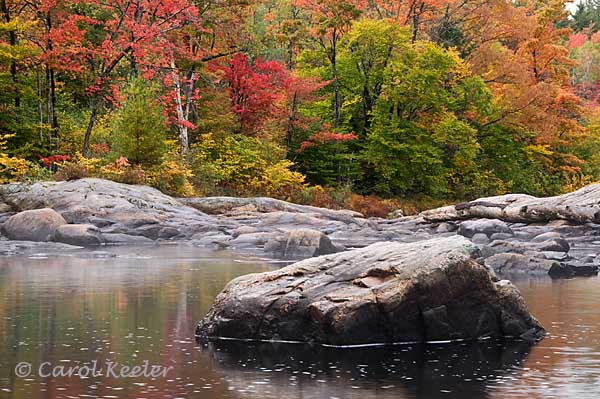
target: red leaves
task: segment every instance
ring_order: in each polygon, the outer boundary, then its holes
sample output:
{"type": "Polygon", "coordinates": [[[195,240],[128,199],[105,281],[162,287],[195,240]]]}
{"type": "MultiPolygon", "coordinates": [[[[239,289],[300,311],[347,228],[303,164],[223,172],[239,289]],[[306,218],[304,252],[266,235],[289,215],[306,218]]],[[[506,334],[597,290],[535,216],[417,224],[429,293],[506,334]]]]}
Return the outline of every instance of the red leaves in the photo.
{"type": "Polygon", "coordinates": [[[225,79],[229,86],[228,90],[231,101],[232,110],[239,118],[243,133],[250,134],[255,134],[259,124],[275,110],[276,103],[284,98],[286,90],[290,82],[290,77],[289,73],[282,64],[276,61],[264,61],[257,59],[252,65],[244,54],[236,54],[225,69],[225,79]]]}
{"type": "Polygon", "coordinates": [[[576,33],[569,36],[569,47],[572,48],[577,48],[582,46],[587,40],[587,35],[586,35],[582,33],[576,33]]]}
{"type": "Polygon", "coordinates": [[[45,167],[49,167],[55,164],[60,164],[70,160],[70,156],[68,155],[51,155],[53,156],[44,157],[40,158],[40,160],[44,165],[45,167]]]}
{"type": "Polygon", "coordinates": [[[320,90],[331,82],[312,77],[303,77],[292,73],[285,68],[283,64],[277,61],[266,61],[258,59],[251,63],[247,56],[243,54],[235,54],[226,67],[222,68],[231,103],[231,109],[238,117],[242,133],[248,135],[257,135],[266,121],[274,121],[279,125],[288,124],[288,128],[303,129],[307,127],[307,118],[299,114],[298,109],[300,105],[318,99],[320,90]]]}
{"type": "Polygon", "coordinates": [[[300,148],[296,151],[299,153],[304,151],[309,148],[314,147],[325,144],[334,143],[339,143],[358,139],[357,135],[353,133],[340,133],[332,132],[329,130],[323,130],[323,131],[316,133],[308,138],[308,140],[301,143],[300,148]]]}
{"type": "Polygon", "coordinates": [[[87,90],[88,95],[102,95],[110,101],[118,98],[116,90],[111,85],[116,84],[110,78],[120,63],[126,60],[140,66],[145,74],[149,65],[156,69],[164,67],[172,48],[167,37],[169,32],[182,28],[191,22],[198,14],[197,8],[188,0],[164,0],[157,3],[151,0],[108,0],[104,1],[88,0],[79,0],[75,2],[86,11],[84,16],[78,13],[79,8],[71,8],[66,4],[57,5],[56,1],[48,0],[39,7],[52,11],[55,22],[54,27],[48,31],[47,38],[52,42],[52,49],[47,50],[45,56],[55,69],[77,73],[90,73],[94,80],[87,90]],[[88,15],[97,16],[93,18],[88,15]]]}

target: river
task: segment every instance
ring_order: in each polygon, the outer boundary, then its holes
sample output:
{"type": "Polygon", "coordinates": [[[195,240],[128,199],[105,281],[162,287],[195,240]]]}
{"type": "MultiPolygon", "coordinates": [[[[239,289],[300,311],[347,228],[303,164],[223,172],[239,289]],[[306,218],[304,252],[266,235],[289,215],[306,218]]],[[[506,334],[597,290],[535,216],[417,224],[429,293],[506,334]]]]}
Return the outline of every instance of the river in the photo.
{"type": "Polygon", "coordinates": [[[338,398],[342,399],[427,398],[600,398],[600,278],[561,280],[522,277],[515,280],[533,313],[548,330],[548,337],[533,347],[523,342],[503,343],[494,341],[437,345],[407,345],[346,349],[337,349],[306,345],[227,342],[197,345],[193,335],[195,325],[203,316],[219,291],[234,277],[248,273],[272,270],[279,264],[237,253],[171,245],[151,247],[108,247],[93,255],[88,252],[61,254],[33,253],[21,256],[0,258],[0,398],[22,399],[61,398],[195,398],[207,399],[236,398],[338,398]],[[147,370],[153,366],[165,373],[159,375],[119,373],[125,367],[147,370]]]}

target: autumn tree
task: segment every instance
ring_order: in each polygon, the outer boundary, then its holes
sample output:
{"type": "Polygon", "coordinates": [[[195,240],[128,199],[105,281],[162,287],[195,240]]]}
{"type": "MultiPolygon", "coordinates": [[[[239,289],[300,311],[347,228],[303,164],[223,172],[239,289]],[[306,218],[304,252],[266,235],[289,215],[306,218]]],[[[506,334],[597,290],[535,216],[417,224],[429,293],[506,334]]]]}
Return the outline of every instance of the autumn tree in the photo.
{"type": "MultiPolygon", "coordinates": [[[[481,80],[472,76],[468,68],[455,51],[445,50],[433,44],[418,41],[410,45],[408,35],[396,31],[394,40],[397,44],[383,70],[381,82],[381,92],[374,106],[372,127],[368,128],[365,149],[361,156],[369,172],[363,185],[370,190],[392,194],[463,195],[466,187],[473,186],[481,187],[483,174],[475,163],[480,150],[476,126],[471,121],[480,117],[490,99],[481,80]]],[[[388,30],[387,39],[393,30],[388,30]]]]}
{"type": "Polygon", "coordinates": [[[289,73],[282,64],[276,61],[265,61],[258,59],[251,62],[245,54],[237,54],[231,58],[224,71],[224,78],[231,102],[231,109],[238,116],[240,133],[250,136],[259,135],[261,126],[265,119],[271,117],[274,112],[278,111],[277,105],[283,98],[289,84],[289,73]]]}
{"type": "Polygon", "coordinates": [[[79,2],[66,5],[66,9],[57,16],[57,25],[51,28],[49,35],[54,44],[53,50],[49,52],[56,66],[86,76],[89,83],[87,90],[90,106],[90,115],[84,138],[82,153],[86,155],[89,148],[90,139],[98,114],[99,109],[103,102],[113,102],[118,100],[119,79],[115,73],[121,68],[126,68],[131,76],[144,71],[146,77],[153,73],[155,68],[168,61],[164,58],[164,51],[169,48],[168,36],[171,32],[181,29],[198,14],[197,8],[186,0],[154,1],[112,0],[103,3],[92,0],[83,0],[79,2]]]}
{"type": "Polygon", "coordinates": [[[357,19],[360,15],[362,9],[366,6],[366,2],[362,0],[345,1],[335,0],[318,1],[314,0],[296,0],[296,4],[300,7],[304,8],[310,15],[312,19],[312,33],[326,56],[331,68],[331,72],[333,89],[333,129],[338,128],[340,121],[340,110],[341,106],[340,87],[340,83],[338,77],[338,48],[339,42],[344,32],[348,31],[353,20],[357,19]]]}
{"type": "Polygon", "coordinates": [[[168,63],[164,75],[163,81],[166,87],[164,99],[169,117],[169,121],[176,131],[179,138],[181,153],[186,153],[189,148],[189,131],[197,128],[194,122],[198,117],[196,103],[201,98],[198,85],[198,79],[211,80],[215,79],[205,67],[208,62],[235,54],[238,50],[238,44],[239,38],[242,34],[242,21],[252,3],[245,0],[208,0],[194,3],[198,10],[197,15],[187,24],[183,30],[175,30],[168,35],[170,47],[165,53],[168,63]]]}

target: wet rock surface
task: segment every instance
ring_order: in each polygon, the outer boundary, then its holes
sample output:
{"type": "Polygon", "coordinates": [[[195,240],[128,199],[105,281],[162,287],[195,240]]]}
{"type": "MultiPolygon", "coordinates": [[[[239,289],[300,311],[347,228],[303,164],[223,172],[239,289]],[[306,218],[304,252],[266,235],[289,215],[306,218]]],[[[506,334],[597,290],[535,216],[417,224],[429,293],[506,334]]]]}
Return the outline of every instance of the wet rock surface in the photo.
{"type": "Polygon", "coordinates": [[[478,248],[466,238],[455,236],[407,244],[397,243],[379,243],[360,249],[304,260],[276,271],[243,276],[231,281],[216,299],[210,311],[197,327],[197,335],[201,337],[219,337],[243,339],[314,342],[333,345],[348,345],[372,343],[417,342],[504,337],[537,339],[545,332],[538,322],[530,315],[520,294],[508,280],[498,281],[478,260],[480,256],[478,248]]]}

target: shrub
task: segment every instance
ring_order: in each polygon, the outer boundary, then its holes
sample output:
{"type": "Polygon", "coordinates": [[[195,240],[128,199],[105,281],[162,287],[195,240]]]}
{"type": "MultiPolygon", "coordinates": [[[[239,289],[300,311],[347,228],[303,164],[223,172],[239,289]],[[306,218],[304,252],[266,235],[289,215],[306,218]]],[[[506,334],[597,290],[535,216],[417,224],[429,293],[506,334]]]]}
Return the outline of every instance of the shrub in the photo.
{"type": "Polygon", "coordinates": [[[159,165],[151,169],[148,173],[149,179],[149,184],[163,192],[176,197],[190,197],[195,195],[195,191],[189,179],[193,177],[193,173],[184,160],[173,154],[169,158],[165,160],[159,165]]]}
{"type": "Polygon", "coordinates": [[[39,174],[40,167],[36,168],[36,165],[24,159],[18,157],[10,156],[5,152],[7,148],[7,143],[9,139],[15,136],[15,134],[0,134],[0,184],[13,183],[19,181],[27,181],[31,178],[39,174]]]}
{"type": "Polygon", "coordinates": [[[66,180],[75,180],[88,177],[99,177],[101,161],[102,160],[83,157],[80,153],[76,153],[69,161],[65,161],[58,165],[58,170],[54,175],[54,179],[59,181],[66,180]]]}
{"type": "Polygon", "coordinates": [[[146,174],[140,165],[132,165],[125,157],[121,157],[114,162],[104,166],[100,170],[100,177],[122,183],[127,184],[146,184],[146,174]]]}
{"type": "Polygon", "coordinates": [[[272,143],[264,142],[259,139],[240,135],[217,138],[210,134],[200,136],[199,141],[192,146],[191,154],[194,186],[204,195],[246,195],[267,194],[267,190],[274,195],[288,196],[292,186],[300,189],[303,181],[302,176],[289,170],[291,163],[282,160],[285,154],[284,150],[272,143]],[[274,186],[278,184],[283,184],[280,188],[274,186]]]}
{"type": "Polygon", "coordinates": [[[2,152],[0,155],[0,184],[13,183],[22,180],[23,176],[26,174],[29,167],[29,163],[25,160],[20,158],[11,157],[6,154],[2,152]]]}
{"type": "Polygon", "coordinates": [[[57,155],[53,155],[46,157],[39,158],[46,168],[50,168],[56,165],[58,165],[70,160],[70,156],[68,155],[62,155],[58,154],[57,155]]]}
{"type": "Polygon", "coordinates": [[[373,195],[364,196],[356,194],[352,194],[345,202],[345,208],[361,213],[366,217],[376,217],[385,218],[393,209],[390,202],[385,201],[373,195]]]}
{"type": "Polygon", "coordinates": [[[301,204],[333,209],[339,209],[343,207],[347,199],[351,194],[348,187],[344,186],[333,188],[327,187],[325,188],[319,185],[307,186],[302,190],[296,193],[294,197],[294,202],[297,202],[301,204]]]}
{"type": "Polygon", "coordinates": [[[268,196],[285,200],[292,200],[293,196],[305,186],[304,182],[305,178],[301,173],[289,170],[294,163],[284,160],[272,165],[267,166],[261,176],[254,178],[252,182],[253,188],[260,193],[268,196]]]}

